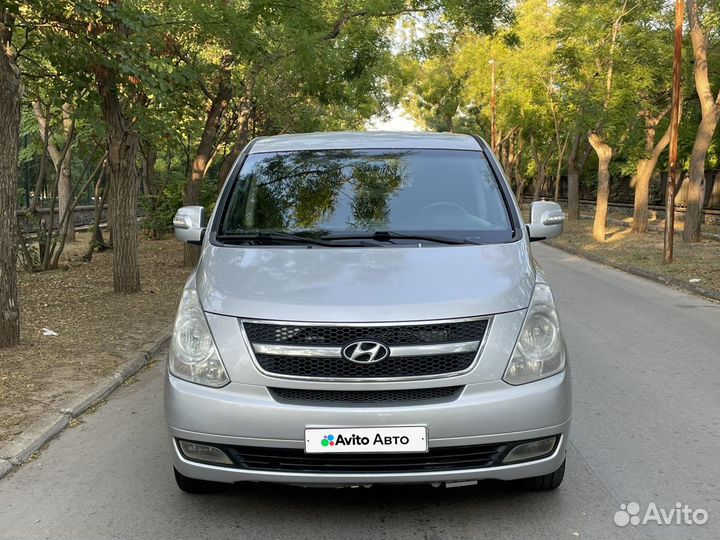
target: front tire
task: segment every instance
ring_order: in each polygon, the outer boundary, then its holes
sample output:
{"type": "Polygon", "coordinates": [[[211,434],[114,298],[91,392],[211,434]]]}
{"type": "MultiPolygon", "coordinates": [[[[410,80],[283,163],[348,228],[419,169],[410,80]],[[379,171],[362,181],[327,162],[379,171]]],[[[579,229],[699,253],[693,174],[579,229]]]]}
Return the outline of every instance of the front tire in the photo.
{"type": "Polygon", "coordinates": [[[560,467],[554,472],[544,475],[536,477],[528,478],[522,481],[525,488],[532,491],[547,491],[556,489],[562,482],[564,477],[566,461],[564,460],[560,467]]]}
{"type": "Polygon", "coordinates": [[[200,480],[187,477],[178,472],[178,470],[174,468],[174,474],[177,485],[179,489],[187,493],[196,494],[209,494],[221,491],[226,487],[226,484],[215,482],[200,480]]]}

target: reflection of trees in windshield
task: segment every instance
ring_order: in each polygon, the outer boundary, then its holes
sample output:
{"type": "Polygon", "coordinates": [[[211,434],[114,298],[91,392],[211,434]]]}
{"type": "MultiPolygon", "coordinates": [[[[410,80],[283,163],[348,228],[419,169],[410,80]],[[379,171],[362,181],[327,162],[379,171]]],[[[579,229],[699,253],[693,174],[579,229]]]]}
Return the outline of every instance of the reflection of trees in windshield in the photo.
{"type": "Polygon", "coordinates": [[[382,228],[388,222],[390,212],[389,199],[403,184],[406,179],[402,165],[399,161],[394,159],[385,161],[366,162],[354,167],[353,172],[355,197],[352,203],[352,215],[355,222],[348,224],[351,228],[363,230],[368,229],[382,228]]]}
{"type": "Polygon", "coordinates": [[[264,229],[326,229],[339,228],[366,229],[382,226],[389,218],[389,199],[407,180],[402,161],[403,152],[357,155],[350,151],[307,151],[266,156],[256,163],[248,174],[242,176],[230,204],[230,215],[225,227],[226,231],[251,228],[264,229]]]}

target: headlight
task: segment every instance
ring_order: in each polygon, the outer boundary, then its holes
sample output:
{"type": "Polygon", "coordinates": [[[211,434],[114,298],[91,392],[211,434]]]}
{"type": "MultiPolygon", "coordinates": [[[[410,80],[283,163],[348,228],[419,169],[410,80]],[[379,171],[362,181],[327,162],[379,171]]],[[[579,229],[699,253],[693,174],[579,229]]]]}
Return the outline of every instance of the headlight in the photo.
{"type": "Polygon", "coordinates": [[[503,378],[508,384],[519,385],[545,378],[560,372],[565,368],[565,347],[560,333],[559,322],[552,295],[549,285],[538,283],[535,287],[529,308],[517,342],[503,378]]]}
{"type": "Polygon", "coordinates": [[[198,298],[196,290],[187,288],[183,293],[175,322],[168,358],[168,366],[171,374],[179,378],[195,383],[218,388],[225,385],[230,381],[217,350],[198,298]]]}

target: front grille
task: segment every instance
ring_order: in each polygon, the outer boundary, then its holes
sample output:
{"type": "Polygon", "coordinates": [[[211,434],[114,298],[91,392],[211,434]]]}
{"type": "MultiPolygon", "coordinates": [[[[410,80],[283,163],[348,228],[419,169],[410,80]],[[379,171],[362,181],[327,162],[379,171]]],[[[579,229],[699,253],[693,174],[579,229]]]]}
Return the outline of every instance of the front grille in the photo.
{"type": "Polygon", "coordinates": [[[438,376],[463,372],[472,366],[489,325],[489,318],[477,318],[400,324],[364,325],[330,325],[242,321],[242,326],[251,345],[258,365],[266,373],[290,377],[328,379],[378,379],[438,376]],[[388,353],[386,357],[376,362],[354,362],[343,356],[347,346],[366,340],[383,345],[388,353]]]}
{"type": "Polygon", "coordinates": [[[372,364],[358,364],[350,362],[341,357],[323,358],[303,358],[291,356],[281,356],[265,354],[256,354],[256,358],[260,366],[267,372],[298,377],[325,378],[387,378],[429,376],[462,371],[470,367],[475,357],[476,352],[443,355],[403,357],[390,357],[380,362],[372,364]]]}
{"type": "Polygon", "coordinates": [[[481,340],[489,323],[486,318],[466,321],[411,325],[365,326],[314,326],[244,322],[243,326],[251,343],[298,345],[342,346],[353,341],[364,339],[373,339],[381,341],[389,346],[398,345],[423,345],[481,340]]]}
{"type": "Polygon", "coordinates": [[[315,390],[280,388],[270,388],[269,391],[275,400],[284,403],[303,405],[304,404],[314,405],[319,404],[340,406],[357,405],[381,405],[414,404],[425,402],[451,401],[457,398],[463,390],[464,386],[451,386],[447,387],[418,389],[386,390],[358,391],[315,390]]]}
{"type": "Polygon", "coordinates": [[[231,459],[236,467],[248,470],[265,471],[278,471],[304,473],[331,473],[335,474],[350,473],[389,473],[457,470],[483,468],[500,465],[509,451],[516,443],[430,448],[427,453],[337,454],[328,453],[318,454],[307,454],[301,449],[292,449],[218,445],[231,459]]]}

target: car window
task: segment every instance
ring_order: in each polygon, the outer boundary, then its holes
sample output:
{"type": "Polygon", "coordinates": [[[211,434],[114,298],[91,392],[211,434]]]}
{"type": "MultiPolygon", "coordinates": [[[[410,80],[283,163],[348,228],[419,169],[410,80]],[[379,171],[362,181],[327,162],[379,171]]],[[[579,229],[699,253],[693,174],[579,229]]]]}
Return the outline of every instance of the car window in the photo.
{"type": "Polygon", "coordinates": [[[220,224],[220,234],[239,234],[251,232],[300,232],[319,236],[354,231],[393,231],[403,233],[435,233],[465,238],[470,237],[482,242],[500,242],[512,239],[511,222],[499,185],[481,151],[414,150],[346,150],[308,151],[252,154],[246,160],[235,182],[220,224]]]}

